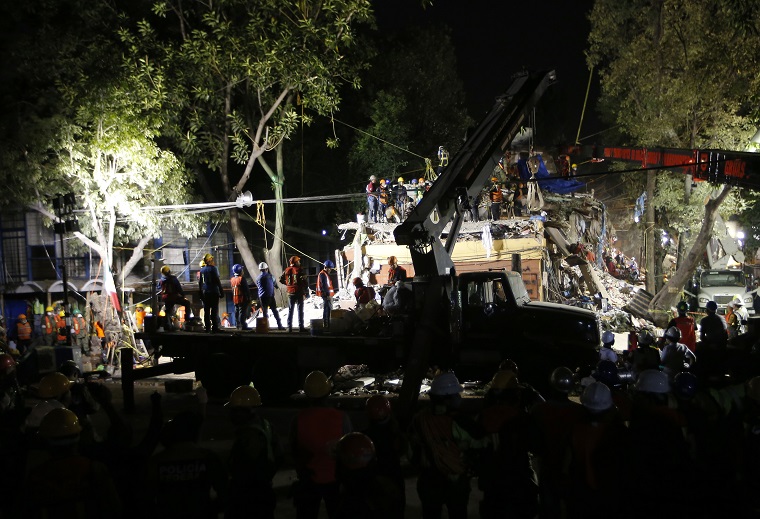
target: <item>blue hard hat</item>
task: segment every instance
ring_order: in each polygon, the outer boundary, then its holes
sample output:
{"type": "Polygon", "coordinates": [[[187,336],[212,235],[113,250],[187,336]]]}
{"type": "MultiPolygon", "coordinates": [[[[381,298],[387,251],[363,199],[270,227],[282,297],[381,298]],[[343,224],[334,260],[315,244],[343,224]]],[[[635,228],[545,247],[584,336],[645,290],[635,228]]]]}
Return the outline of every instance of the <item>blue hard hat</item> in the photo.
{"type": "Polygon", "coordinates": [[[324,266],[327,268],[335,268],[335,266],[334,262],[328,259],[324,262],[324,266]]]}
{"type": "Polygon", "coordinates": [[[238,264],[234,264],[232,268],[232,270],[233,274],[238,275],[242,274],[243,270],[244,267],[242,265],[238,264]]]}

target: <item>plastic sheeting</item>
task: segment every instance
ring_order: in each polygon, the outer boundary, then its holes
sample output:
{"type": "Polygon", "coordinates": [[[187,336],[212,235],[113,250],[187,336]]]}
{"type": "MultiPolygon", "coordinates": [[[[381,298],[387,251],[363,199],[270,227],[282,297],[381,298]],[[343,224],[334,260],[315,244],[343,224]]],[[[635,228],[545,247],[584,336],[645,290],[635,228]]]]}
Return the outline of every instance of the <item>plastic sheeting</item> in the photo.
{"type": "MultiPolygon", "coordinates": [[[[574,192],[585,186],[585,183],[575,179],[566,179],[555,177],[551,177],[546,167],[541,155],[536,155],[540,166],[535,174],[535,178],[539,180],[539,184],[540,188],[551,193],[562,194],[566,194],[574,192]]],[[[518,171],[522,180],[526,181],[530,180],[532,176],[528,168],[527,160],[520,158],[517,162],[518,171]]]]}

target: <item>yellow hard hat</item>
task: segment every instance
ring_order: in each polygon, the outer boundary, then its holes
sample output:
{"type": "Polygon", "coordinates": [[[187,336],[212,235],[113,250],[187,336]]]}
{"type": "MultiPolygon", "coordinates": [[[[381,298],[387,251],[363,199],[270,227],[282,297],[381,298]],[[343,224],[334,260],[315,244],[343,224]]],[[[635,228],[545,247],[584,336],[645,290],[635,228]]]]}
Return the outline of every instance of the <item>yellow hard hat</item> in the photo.
{"type": "Polygon", "coordinates": [[[498,178],[494,176],[495,177],[491,177],[491,181],[493,182],[497,182],[498,180],[498,178]]]}
{"type": "Polygon", "coordinates": [[[52,306],[47,306],[46,308],[46,312],[53,312],[54,310],[52,306]]]}
{"type": "Polygon", "coordinates": [[[136,304],[136,309],[144,309],[144,304],[140,303],[136,304]]]}
{"type": "Polygon", "coordinates": [[[171,271],[170,267],[168,265],[164,265],[161,269],[161,273],[165,275],[169,274],[171,271]]]}
{"type": "Polygon", "coordinates": [[[577,167],[577,164],[572,164],[571,168],[574,169],[578,168],[577,167]]]}
{"type": "Polygon", "coordinates": [[[206,265],[205,261],[201,260],[199,263],[199,267],[203,268],[203,267],[207,266],[206,265]]]}
{"type": "Polygon", "coordinates": [[[65,312],[66,311],[62,310],[59,312],[59,316],[61,317],[65,317],[65,312]]]}
{"type": "Polygon", "coordinates": [[[206,264],[208,264],[214,261],[214,258],[212,254],[208,253],[204,255],[203,260],[206,264]]]}
{"type": "Polygon", "coordinates": [[[249,385],[244,385],[237,388],[231,393],[229,401],[225,406],[232,407],[258,407],[262,405],[261,397],[257,389],[249,385]]]}
{"type": "Polygon", "coordinates": [[[59,398],[65,394],[70,389],[71,381],[63,374],[59,372],[53,372],[43,377],[40,382],[38,388],[38,397],[44,399],[59,398]]]}
{"type": "Polygon", "coordinates": [[[313,371],[307,375],[304,385],[304,391],[307,397],[312,398],[321,398],[330,394],[332,388],[332,384],[324,373],[320,371],[313,371]]]}
{"type": "Polygon", "coordinates": [[[404,181],[403,177],[398,177],[398,181],[399,183],[403,183],[404,181]]]}
{"type": "Polygon", "coordinates": [[[38,433],[41,437],[48,439],[55,439],[78,435],[83,430],[76,414],[71,410],[64,408],[57,408],[50,410],[41,421],[38,433]]]}

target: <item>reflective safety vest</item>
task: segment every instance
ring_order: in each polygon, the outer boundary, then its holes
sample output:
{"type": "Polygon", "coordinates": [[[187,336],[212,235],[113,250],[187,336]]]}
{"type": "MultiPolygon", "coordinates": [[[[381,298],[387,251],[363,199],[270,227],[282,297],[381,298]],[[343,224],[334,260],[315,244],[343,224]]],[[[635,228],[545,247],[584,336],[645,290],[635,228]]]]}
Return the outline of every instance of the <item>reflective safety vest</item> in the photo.
{"type": "Polygon", "coordinates": [[[326,270],[322,270],[319,274],[317,280],[316,295],[320,297],[330,297],[334,296],[334,291],[331,278],[326,270]],[[322,286],[322,282],[323,278],[327,278],[327,286],[326,288],[322,286]]]}
{"type": "Polygon", "coordinates": [[[31,339],[32,328],[28,321],[24,322],[19,321],[17,324],[17,335],[19,340],[27,340],[31,339]]]}
{"type": "Polygon", "coordinates": [[[72,320],[74,337],[78,337],[80,333],[81,327],[81,325],[79,321],[78,316],[74,316],[73,320],[72,320]]]}
{"type": "Polygon", "coordinates": [[[491,202],[496,203],[501,203],[503,199],[503,195],[501,189],[497,186],[493,187],[490,192],[489,190],[489,195],[491,202]]]}
{"type": "Polygon", "coordinates": [[[47,313],[43,316],[42,327],[44,329],[43,333],[46,335],[52,335],[56,327],[56,321],[51,314],[47,313]]]}
{"type": "Polygon", "coordinates": [[[232,289],[232,297],[234,305],[239,305],[244,303],[245,299],[243,291],[241,286],[243,282],[243,276],[235,276],[230,280],[230,284],[232,289]]]}

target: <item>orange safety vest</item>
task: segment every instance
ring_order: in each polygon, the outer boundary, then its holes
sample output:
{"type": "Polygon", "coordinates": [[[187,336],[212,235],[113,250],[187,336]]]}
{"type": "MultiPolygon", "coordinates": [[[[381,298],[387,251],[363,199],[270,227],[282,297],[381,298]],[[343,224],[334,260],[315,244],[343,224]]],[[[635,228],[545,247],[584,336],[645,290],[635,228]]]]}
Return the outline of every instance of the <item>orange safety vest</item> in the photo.
{"type": "Polygon", "coordinates": [[[73,324],[74,336],[78,336],[79,335],[81,326],[79,321],[76,316],[73,319],[73,324]]]}
{"type": "Polygon", "coordinates": [[[19,321],[17,324],[17,335],[19,340],[27,340],[31,339],[32,328],[29,322],[23,322],[19,321]]]}
{"type": "Polygon", "coordinates": [[[104,338],[105,336],[104,330],[100,322],[96,321],[94,324],[96,332],[97,337],[100,338],[104,338]]]}
{"type": "Polygon", "coordinates": [[[66,334],[61,334],[60,331],[63,330],[65,331],[66,325],[65,319],[59,316],[58,316],[56,320],[57,332],[57,340],[60,341],[65,341],[66,339],[66,334]]]}
{"type": "Polygon", "coordinates": [[[241,285],[243,281],[243,276],[234,276],[230,281],[230,285],[232,289],[232,297],[234,305],[242,305],[245,301],[243,291],[241,288],[241,285]]]}
{"type": "Polygon", "coordinates": [[[44,332],[45,335],[52,335],[56,327],[55,319],[49,314],[45,314],[43,318],[43,322],[44,332]]]}
{"type": "Polygon", "coordinates": [[[143,326],[144,320],[146,313],[144,310],[136,310],[135,313],[135,319],[136,325],[140,330],[143,326]]]}
{"type": "Polygon", "coordinates": [[[679,317],[674,318],[676,326],[681,333],[681,338],[679,342],[684,344],[693,352],[695,352],[696,346],[696,336],[694,319],[689,316],[679,317]]]}
{"type": "Polygon", "coordinates": [[[331,279],[328,272],[323,269],[319,274],[317,280],[316,295],[320,297],[328,296],[329,294],[330,297],[334,296],[334,291],[331,279]],[[325,274],[327,281],[327,287],[326,291],[321,285],[321,282],[323,278],[322,274],[325,274]]]}
{"type": "Polygon", "coordinates": [[[503,200],[503,195],[501,190],[497,185],[496,187],[492,189],[489,193],[489,195],[491,202],[496,203],[501,203],[503,200]]]}

